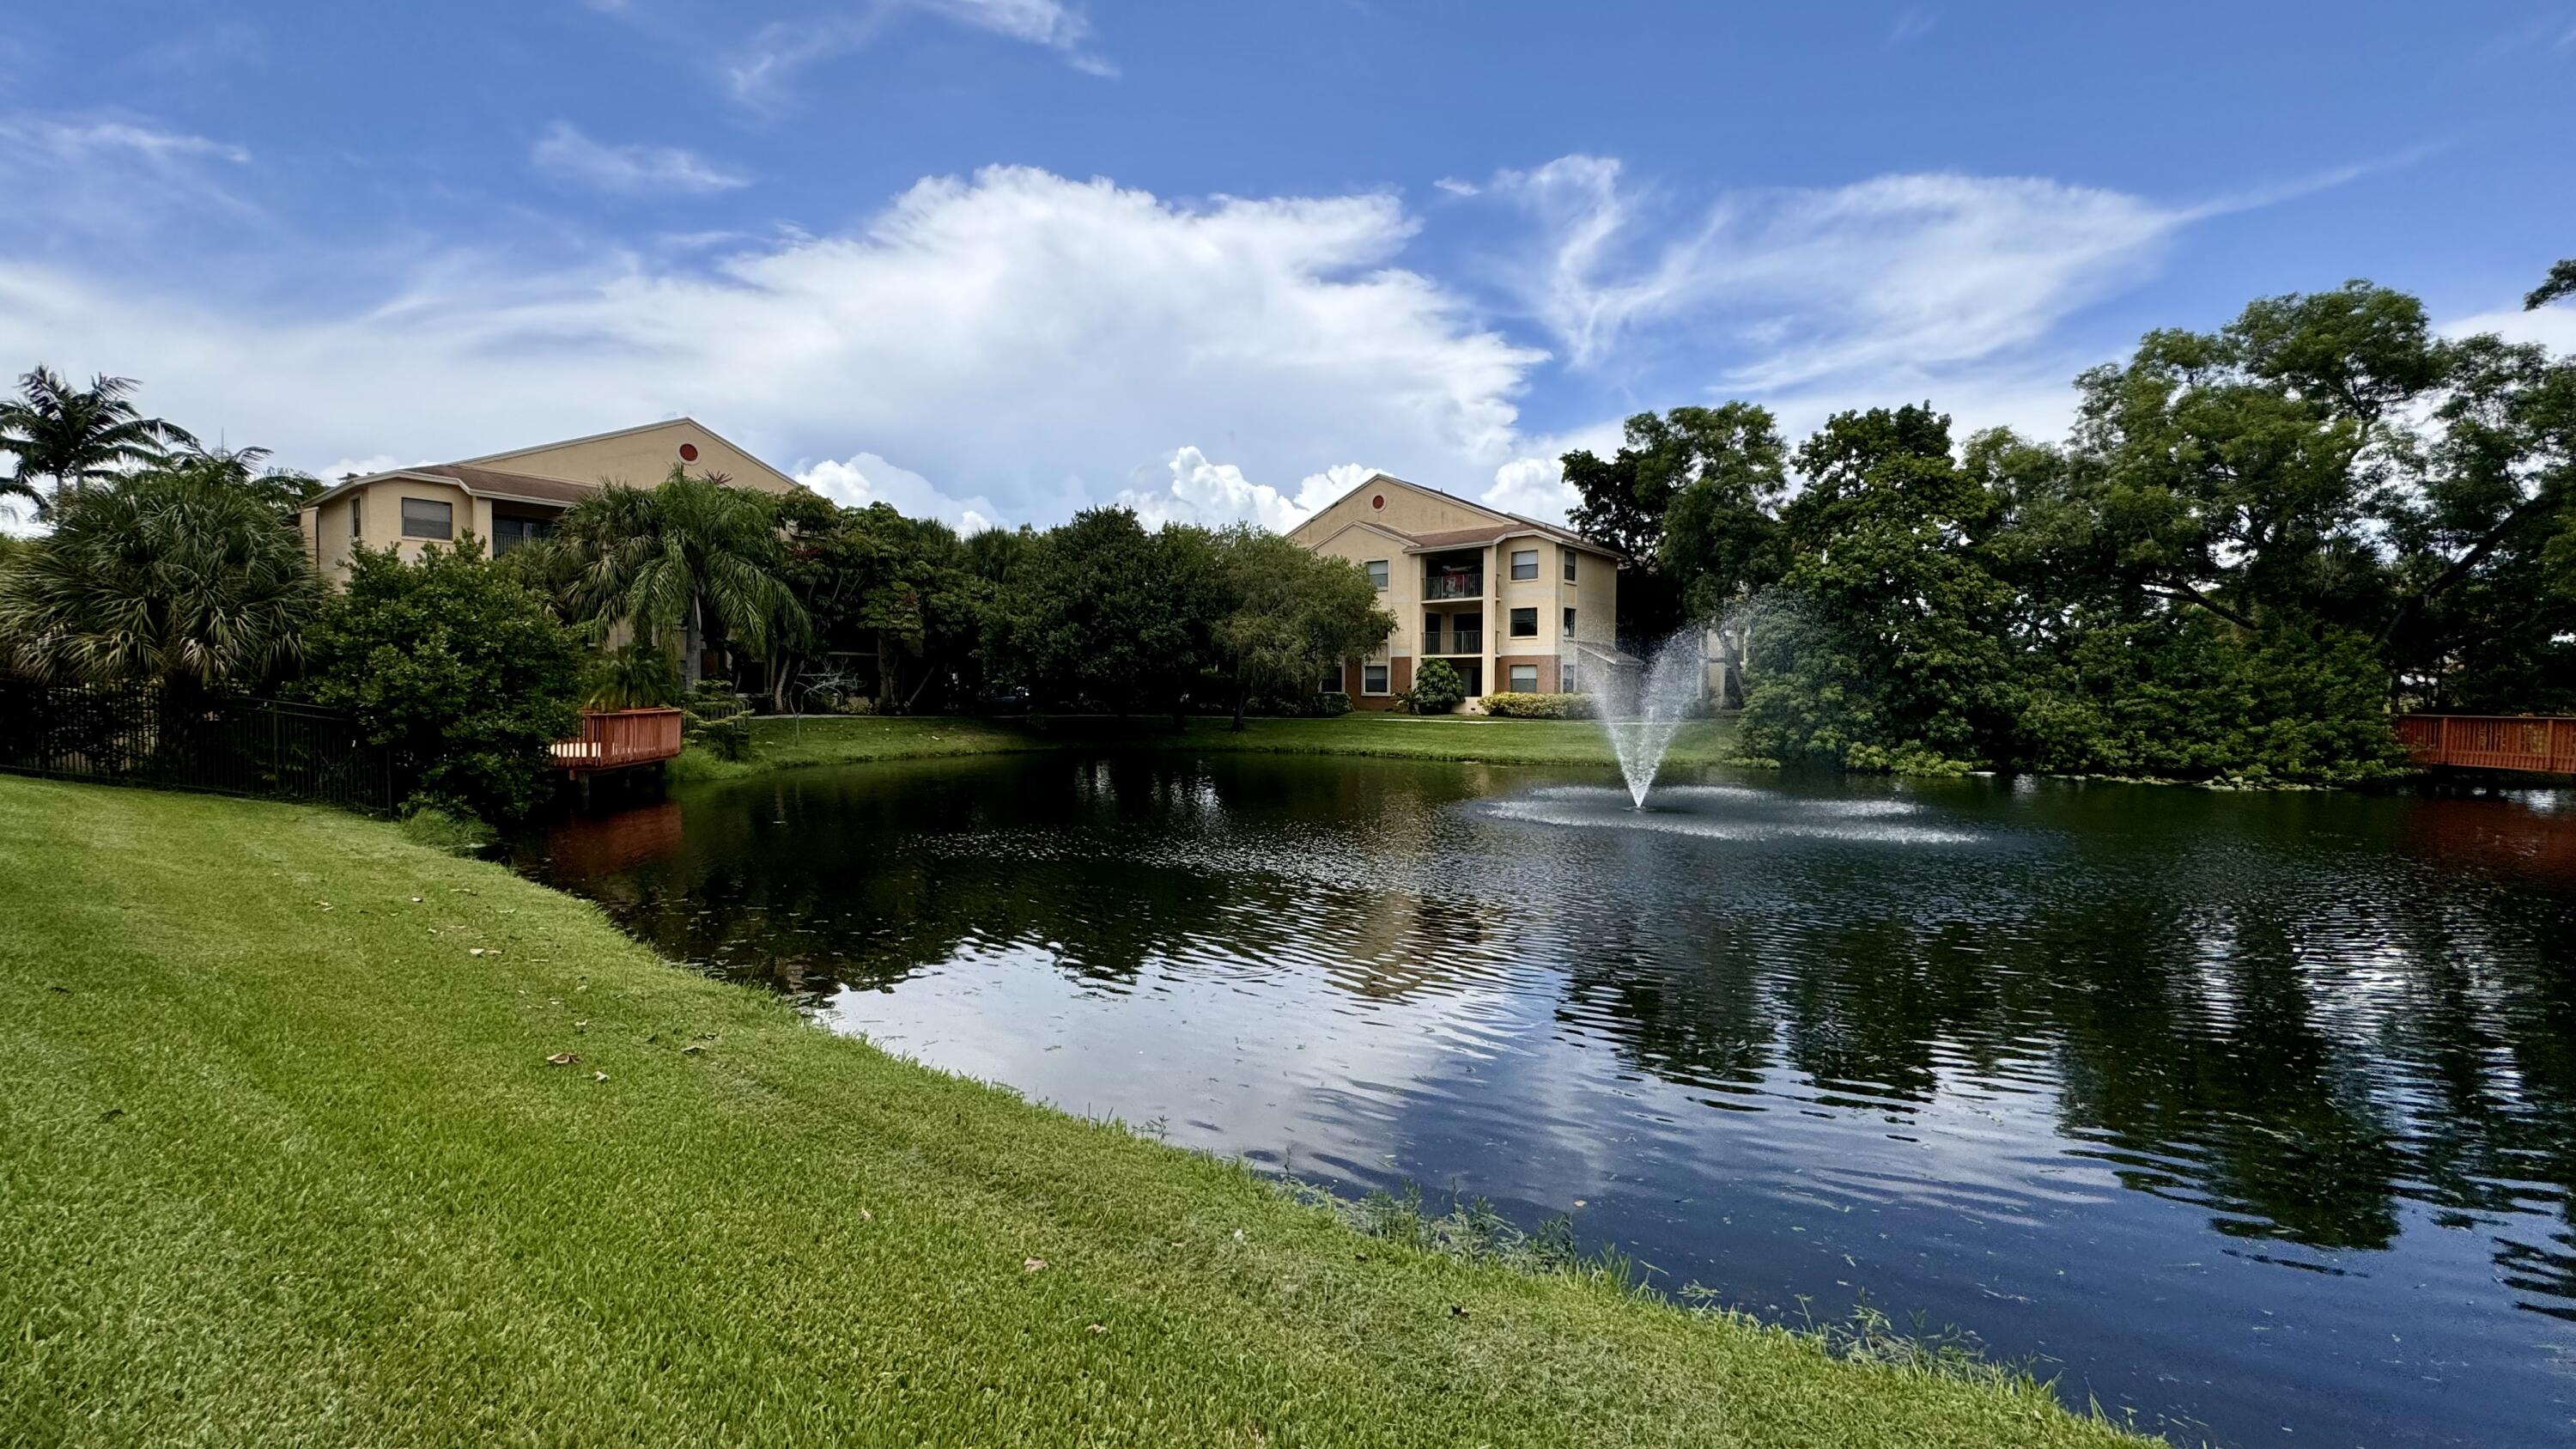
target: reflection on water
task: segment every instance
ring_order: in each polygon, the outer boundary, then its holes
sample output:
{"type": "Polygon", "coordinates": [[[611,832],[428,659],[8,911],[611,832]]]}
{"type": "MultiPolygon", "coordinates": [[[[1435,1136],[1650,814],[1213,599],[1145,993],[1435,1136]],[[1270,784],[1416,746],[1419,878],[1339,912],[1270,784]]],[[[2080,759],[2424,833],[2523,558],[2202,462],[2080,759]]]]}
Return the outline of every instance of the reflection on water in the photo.
{"type": "Polygon", "coordinates": [[[1350,1189],[1414,1182],[1485,1196],[1526,1221],[1570,1209],[1587,1239],[1620,1241],[1675,1286],[1697,1281],[1758,1312],[1835,1314],[1856,1298],[1974,1328],[1999,1354],[2039,1356],[2078,1404],[2093,1396],[2185,1441],[2485,1445],[2558,1441],[2576,1428],[2576,810],[2548,793],[2501,799],[2256,795],[2059,782],[1832,783],[1718,779],[1661,790],[1642,813],[1606,778],[1369,761],[1032,758],[791,774],[688,794],[654,812],[569,823],[527,858],[672,953],[800,994],[837,1025],[924,1060],[1350,1189]]]}

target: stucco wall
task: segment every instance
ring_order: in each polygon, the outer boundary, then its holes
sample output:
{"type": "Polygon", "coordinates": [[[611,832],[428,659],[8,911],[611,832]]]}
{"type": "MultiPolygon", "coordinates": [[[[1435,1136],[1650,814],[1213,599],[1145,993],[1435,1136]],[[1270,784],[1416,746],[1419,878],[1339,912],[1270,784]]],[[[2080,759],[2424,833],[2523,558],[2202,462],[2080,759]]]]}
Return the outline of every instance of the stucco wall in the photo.
{"type": "Polygon", "coordinates": [[[1508,521],[1503,515],[1460,503],[1398,481],[1381,478],[1357,489],[1292,531],[1290,537],[1311,546],[1352,522],[1372,522],[1402,533],[1414,534],[1484,527],[1508,521]],[[1386,501],[1383,509],[1372,508],[1371,499],[1382,496],[1386,501]]]}
{"type": "Polygon", "coordinates": [[[476,466],[585,483],[614,482],[649,488],[666,478],[675,464],[695,475],[724,474],[731,484],[780,495],[794,490],[796,485],[769,465],[684,419],[662,425],[597,439],[534,448],[476,459],[476,466]],[[695,460],[684,460],[679,451],[685,443],[698,451],[695,460]]]}

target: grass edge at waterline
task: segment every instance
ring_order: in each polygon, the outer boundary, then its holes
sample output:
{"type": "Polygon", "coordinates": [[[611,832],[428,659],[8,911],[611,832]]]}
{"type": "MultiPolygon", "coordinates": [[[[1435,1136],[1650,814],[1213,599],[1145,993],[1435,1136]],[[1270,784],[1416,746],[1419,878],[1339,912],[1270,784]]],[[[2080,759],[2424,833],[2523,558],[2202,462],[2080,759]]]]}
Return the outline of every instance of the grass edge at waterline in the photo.
{"type": "MultiPolygon", "coordinates": [[[[1197,753],[1281,753],[1431,760],[1502,765],[1615,766],[1615,758],[1598,722],[1356,712],[1334,718],[1253,718],[1238,732],[1223,718],[1192,717],[1176,732],[1165,718],[1042,717],[1026,720],[923,716],[767,716],[753,720],[750,758],[727,762],[694,745],[670,768],[674,783],[742,778],[775,770],[824,765],[1074,748],[1167,750],[1197,753]]],[[[1733,721],[1721,718],[1687,721],[1676,734],[1666,758],[1670,766],[1768,763],[1738,758],[1733,721]]]]}
{"type": "Polygon", "coordinates": [[[311,808],[0,777],[0,910],[0,1220],[0,1441],[261,1443],[319,1435],[346,1444],[706,1442],[1660,1443],[1743,1445],[2104,1445],[2135,1442],[2030,1390],[1835,1359],[1804,1338],[1696,1317],[1575,1276],[1531,1276],[1365,1239],[1236,1165],[1169,1148],[830,1035],[770,995],[675,968],[572,897],[406,839],[395,825],[311,808]]]}

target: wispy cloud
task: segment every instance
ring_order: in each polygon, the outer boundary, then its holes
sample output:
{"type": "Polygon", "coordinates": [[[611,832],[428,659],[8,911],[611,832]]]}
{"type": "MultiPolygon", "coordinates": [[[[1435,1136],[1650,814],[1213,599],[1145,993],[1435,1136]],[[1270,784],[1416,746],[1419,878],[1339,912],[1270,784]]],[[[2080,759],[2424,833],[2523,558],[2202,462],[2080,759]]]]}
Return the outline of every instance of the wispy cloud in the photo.
{"type": "Polygon", "coordinates": [[[0,121],[0,136],[14,146],[34,149],[57,159],[75,160],[103,155],[121,155],[163,165],[200,160],[216,160],[239,165],[252,159],[244,147],[198,135],[164,130],[122,121],[66,122],[43,120],[0,121]]]}
{"type": "Polygon", "coordinates": [[[2408,153],[2262,189],[2181,205],[2043,178],[1927,173],[1882,176],[1838,187],[1749,190],[1724,194],[1696,214],[1649,187],[1633,185],[1610,157],[1567,156],[1530,171],[1500,173],[1488,188],[1537,220],[1536,244],[1510,272],[1523,306],[1559,338],[1573,367],[1591,368],[1685,330],[1693,341],[1725,340],[1727,386],[1744,390],[1785,389],[1897,364],[1919,368],[1988,358],[2039,341],[2074,313],[2146,278],[2181,229],[2212,216],[2280,203],[2413,158],[2408,153]]]}
{"type": "Polygon", "coordinates": [[[1899,12],[1893,22],[1885,42],[1886,48],[1893,49],[1903,46],[1932,32],[1938,23],[1938,13],[1922,6],[1908,6],[1899,12]]]}
{"type": "Polygon", "coordinates": [[[727,83],[737,99],[753,106],[774,107],[782,103],[797,74],[811,66],[865,49],[895,20],[908,13],[924,14],[985,33],[1059,52],[1076,70],[1103,77],[1116,77],[1118,68],[1091,48],[1092,28],[1084,12],[1059,0],[869,0],[815,20],[765,24],[736,49],[724,70],[727,83]]]}
{"type": "Polygon", "coordinates": [[[539,172],[555,180],[621,194],[713,194],[749,185],[750,177],[719,166],[684,148],[606,144],[590,138],[568,122],[559,121],[550,126],[531,149],[530,164],[539,172]]]}

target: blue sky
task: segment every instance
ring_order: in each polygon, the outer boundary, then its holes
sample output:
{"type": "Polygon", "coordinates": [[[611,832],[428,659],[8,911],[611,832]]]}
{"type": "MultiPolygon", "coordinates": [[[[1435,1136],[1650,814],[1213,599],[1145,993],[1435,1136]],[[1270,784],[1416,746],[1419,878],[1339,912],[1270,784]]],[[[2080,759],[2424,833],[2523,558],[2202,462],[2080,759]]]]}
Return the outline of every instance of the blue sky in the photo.
{"type": "Polygon", "coordinates": [[[317,471],[441,460],[687,412],[847,501],[878,498],[959,521],[1044,522],[1117,498],[1158,517],[1286,521],[1376,468],[1545,515],[1564,505],[1554,459],[1568,445],[1608,447],[1627,412],[1742,396],[1774,405],[1794,435],[1834,409],[1929,398],[1970,426],[2061,427],[2072,374],[2161,325],[2215,326],[2251,297],[2365,277],[2418,292],[2447,327],[2500,326],[2576,350],[2576,308],[2512,310],[2554,258],[2576,253],[2576,4],[2266,6],[1073,4],[1055,0],[520,0],[429,6],[105,3],[21,13],[0,37],[0,363],[140,377],[150,409],[317,471]]]}

